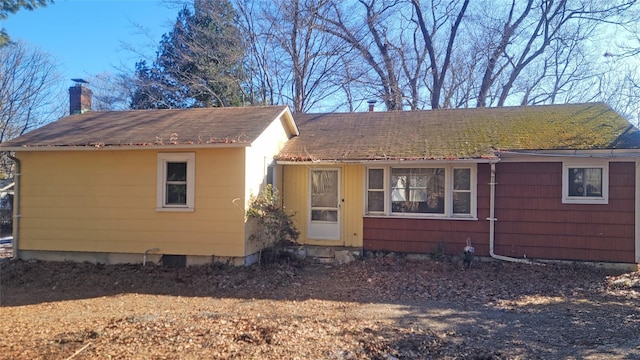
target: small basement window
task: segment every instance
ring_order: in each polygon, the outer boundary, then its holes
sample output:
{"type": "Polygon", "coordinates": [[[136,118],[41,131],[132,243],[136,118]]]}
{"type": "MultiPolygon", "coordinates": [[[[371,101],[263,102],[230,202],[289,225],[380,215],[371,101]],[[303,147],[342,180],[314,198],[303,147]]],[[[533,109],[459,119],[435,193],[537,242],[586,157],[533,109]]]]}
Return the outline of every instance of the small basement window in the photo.
{"type": "Polygon", "coordinates": [[[195,165],[195,153],[159,153],[157,159],[157,211],[193,211],[194,207],[195,165]]]}
{"type": "Polygon", "coordinates": [[[608,204],[608,181],[609,177],[608,170],[608,163],[603,162],[593,163],[575,163],[567,162],[563,164],[563,197],[562,202],[569,204],[608,204]]]}

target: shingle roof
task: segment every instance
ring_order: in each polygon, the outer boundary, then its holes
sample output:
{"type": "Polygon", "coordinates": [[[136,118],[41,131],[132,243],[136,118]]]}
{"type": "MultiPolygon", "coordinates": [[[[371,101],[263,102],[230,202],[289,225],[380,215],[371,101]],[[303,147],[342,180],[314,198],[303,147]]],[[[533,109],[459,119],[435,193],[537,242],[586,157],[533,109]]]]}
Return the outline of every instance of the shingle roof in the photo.
{"type": "Polygon", "coordinates": [[[83,114],[69,116],[32,131],[13,140],[2,143],[0,147],[57,147],[61,146],[78,147],[133,146],[168,145],[217,144],[229,143],[249,144],[259,136],[271,122],[286,110],[286,106],[265,106],[261,107],[177,109],[173,110],[137,110],[133,111],[89,112],[83,114]]]}
{"type": "Polygon", "coordinates": [[[329,160],[333,161],[397,159],[413,160],[432,159],[454,159],[495,157],[498,150],[548,150],[569,149],[573,150],[600,149],[640,148],[640,134],[636,128],[605,104],[597,103],[519,107],[485,108],[404,112],[379,112],[312,114],[293,114],[300,131],[300,136],[290,140],[278,156],[278,160],[297,161],[329,160]]]}

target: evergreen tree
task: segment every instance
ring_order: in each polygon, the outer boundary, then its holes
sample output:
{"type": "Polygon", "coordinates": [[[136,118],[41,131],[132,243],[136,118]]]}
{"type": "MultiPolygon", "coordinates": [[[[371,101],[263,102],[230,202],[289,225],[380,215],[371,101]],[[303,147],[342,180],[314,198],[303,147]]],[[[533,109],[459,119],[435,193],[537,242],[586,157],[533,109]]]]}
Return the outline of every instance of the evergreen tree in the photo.
{"type": "MultiPolygon", "coordinates": [[[[0,3],[0,20],[3,20],[7,18],[9,14],[16,13],[18,10],[23,9],[32,10],[38,7],[44,6],[50,1],[46,0],[2,0],[0,3]]],[[[0,48],[7,44],[10,40],[8,35],[4,29],[0,29],[0,48]]]]}
{"type": "Polygon", "coordinates": [[[135,85],[131,98],[130,109],[158,109],[187,108],[188,104],[184,94],[176,90],[175,85],[166,81],[170,79],[163,75],[157,66],[150,67],[144,59],[136,63],[136,71],[133,81],[135,85]]]}
{"type": "Polygon", "coordinates": [[[218,107],[244,105],[243,76],[244,43],[237,24],[237,15],[229,0],[195,0],[193,10],[186,6],[180,11],[173,29],[170,33],[164,35],[160,43],[157,58],[152,67],[148,67],[145,62],[138,62],[136,70],[136,90],[131,104],[134,109],[151,108],[218,107]]]}

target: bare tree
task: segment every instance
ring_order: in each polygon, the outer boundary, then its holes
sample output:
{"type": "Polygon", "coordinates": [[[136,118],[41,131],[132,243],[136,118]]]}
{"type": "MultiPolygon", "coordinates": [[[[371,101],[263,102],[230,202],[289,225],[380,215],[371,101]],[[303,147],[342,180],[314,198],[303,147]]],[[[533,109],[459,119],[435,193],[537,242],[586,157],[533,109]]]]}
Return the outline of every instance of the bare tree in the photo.
{"type": "MultiPolygon", "coordinates": [[[[23,42],[12,42],[0,48],[0,143],[21,135],[30,130],[63,116],[66,112],[68,102],[60,102],[61,95],[64,91],[61,87],[61,77],[57,71],[57,65],[50,55],[29,46],[23,42]]],[[[10,169],[4,157],[0,164],[0,169],[4,174],[8,174],[10,169]]]]}
{"type": "Polygon", "coordinates": [[[105,72],[91,76],[88,80],[93,94],[92,101],[92,109],[98,111],[113,111],[128,110],[130,107],[130,100],[133,96],[131,86],[130,86],[132,79],[123,74],[117,74],[105,72]]]}
{"type": "Polygon", "coordinates": [[[619,24],[620,16],[633,7],[636,1],[626,0],[604,2],[598,1],[542,0],[527,0],[526,3],[512,0],[503,18],[500,17],[500,6],[491,1],[491,16],[487,11],[486,18],[490,20],[484,24],[485,33],[491,36],[487,44],[490,51],[487,58],[477,101],[477,106],[481,107],[489,105],[487,101],[489,93],[499,79],[502,79],[498,89],[493,89],[497,95],[497,106],[504,106],[511,93],[513,88],[523,71],[542,58],[547,51],[553,51],[552,43],[568,43],[571,39],[578,40],[585,39],[593,34],[594,30],[601,24],[619,24]],[[500,27],[494,25],[502,23],[500,27]]]}
{"type": "MultiPolygon", "coordinates": [[[[394,35],[396,22],[391,17],[400,5],[400,0],[358,0],[355,4],[333,1],[329,3],[329,11],[320,15],[320,29],[342,40],[358,54],[360,62],[364,62],[370,69],[366,74],[372,74],[376,79],[367,85],[378,90],[376,95],[382,98],[388,110],[402,110],[404,97],[399,80],[401,70],[398,58],[399,54],[391,44],[397,43],[394,35]]],[[[351,63],[352,71],[356,67],[351,63]]]]}
{"type": "Polygon", "coordinates": [[[580,39],[573,37],[567,37],[560,41],[556,41],[550,44],[550,50],[544,54],[542,59],[521,74],[521,78],[514,86],[511,96],[521,95],[521,105],[553,104],[558,103],[581,102],[592,100],[593,92],[584,90],[591,88],[590,84],[600,75],[591,59],[591,53],[585,46],[585,39],[580,39]]]}
{"type": "MultiPolygon", "coordinates": [[[[290,104],[295,112],[337,109],[358,110],[359,105],[370,99],[382,99],[387,110],[471,107],[540,104],[612,99],[606,92],[614,90],[601,79],[626,79],[625,91],[630,92],[635,77],[604,73],[600,65],[601,52],[595,51],[599,30],[606,28],[624,29],[640,39],[640,32],[632,26],[634,18],[640,16],[638,0],[477,0],[284,0],[280,2],[241,0],[234,0],[247,50],[242,69],[248,78],[242,85],[248,99],[258,104],[290,104]]],[[[176,107],[166,92],[170,85],[148,88],[147,97],[159,107],[176,107]]],[[[167,78],[155,73],[154,66],[138,66],[139,80],[162,80],[167,78]]],[[[640,52],[636,46],[621,50],[619,54],[629,57],[640,52]]]]}
{"type": "Polygon", "coordinates": [[[245,22],[245,29],[254,31],[250,36],[250,46],[251,54],[248,67],[251,73],[257,76],[255,83],[264,99],[268,99],[270,103],[277,102],[291,103],[294,112],[306,112],[319,102],[327,99],[341,90],[335,83],[335,76],[340,72],[341,64],[339,55],[349,51],[333,37],[319,30],[317,25],[320,14],[326,10],[326,4],[321,0],[287,0],[280,2],[269,1],[244,3],[239,9],[245,22]]]}
{"type": "Polygon", "coordinates": [[[245,36],[247,44],[247,55],[245,58],[245,67],[248,79],[247,86],[247,91],[249,95],[256,103],[266,105],[271,105],[279,103],[278,95],[283,90],[277,86],[277,80],[276,75],[279,69],[271,69],[273,62],[272,58],[277,58],[275,49],[271,48],[273,41],[273,34],[268,25],[266,25],[261,16],[263,13],[263,7],[261,2],[249,0],[237,0],[236,6],[241,20],[239,24],[245,36]]]}
{"type": "Polygon", "coordinates": [[[429,59],[429,67],[431,75],[431,95],[430,104],[433,109],[441,108],[440,99],[451,60],[456,37],[461,23],[469,4],[469,0],[464,0],[458,8],[455,0],[445,5],[445,10],[442,15],[438,15],[437,9],[440,4],[430,3],[431,25],[429,29],[419,0],[412,0],[412,4],[414,9],[428,55],[429,59]],[[446,41],[446,49],[443,55],[444,59],[440,64],[438,61],[438,54],[436,50],[435,38],[438,30],[446,24],[450,24],[450,29],[446,41]]]}
{"type": "Polygon", "coordinates": [[[54,109],[60,109],[58,102],[60,90],[61,78],[57,71],[57,64],[53,61],[51,56],[37,49],[31,48],[22,42],[14,42],[0,49],[0,143],[16,137],[56,118],[62,114],[54,109]]]}

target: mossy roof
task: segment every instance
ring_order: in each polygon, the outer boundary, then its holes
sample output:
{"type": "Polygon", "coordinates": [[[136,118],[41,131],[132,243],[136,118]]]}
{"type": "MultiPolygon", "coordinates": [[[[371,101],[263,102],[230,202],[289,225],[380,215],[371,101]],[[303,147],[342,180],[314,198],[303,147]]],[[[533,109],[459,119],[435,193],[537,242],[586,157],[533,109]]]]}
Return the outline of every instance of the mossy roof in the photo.
{"type": "Polygon", "coordinates": [[[315,161],[322,160],[339,161],[362,160],[417,160],[493,158],[500,151],[623,149],[640,149],[640,135],[639,130],[605,104],[599,103],[538,106],[419,111],[307,114],[293,114],[301,135],[289,141],[278,156],[278,160],[291,161],[315,161]]]}
{"type": "Polygon", "coordinates": [[[32,131],[15,139],[0,144],[0,148],[37,148],[43,150],[53,147],[109,147],[132,146],[173,145],[189,146],[195,145],[236,144],[247,147],[279,116],[288,109],[284,106],[259,106],[253,107],[144,110],[120,111],[92,111],[76,115],[71,115],[32,131]]]}

